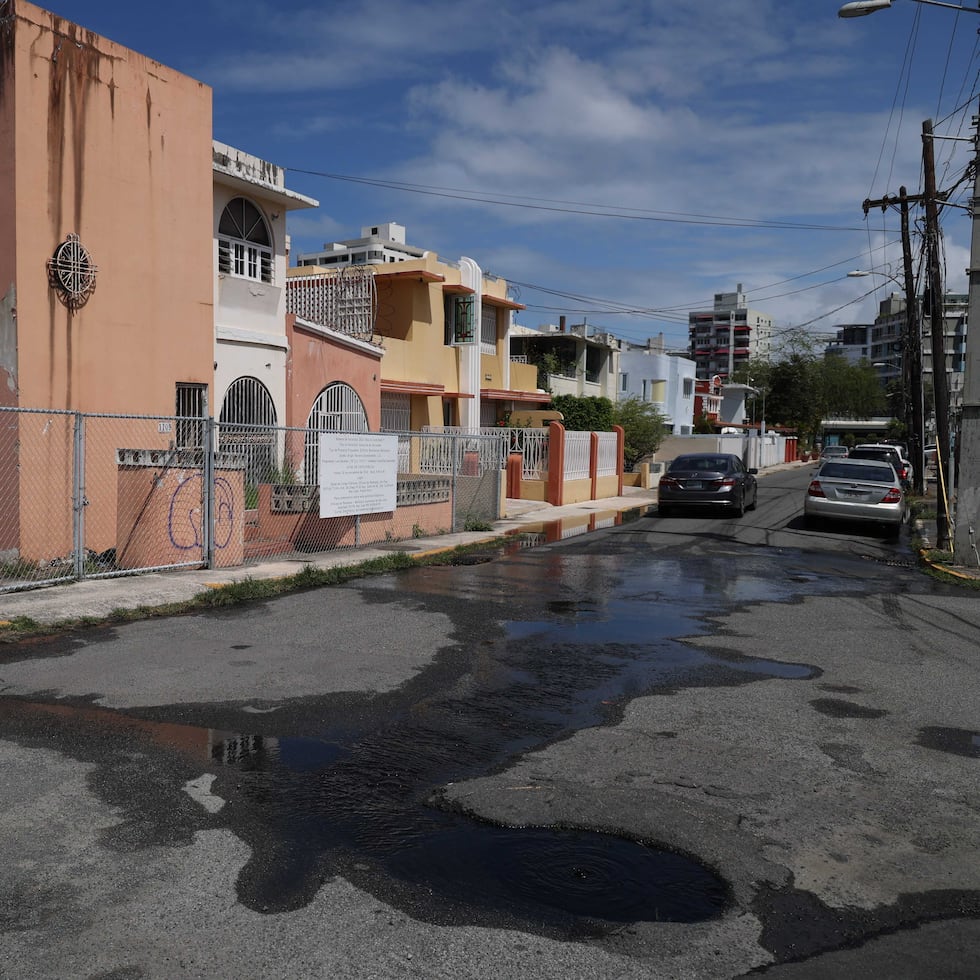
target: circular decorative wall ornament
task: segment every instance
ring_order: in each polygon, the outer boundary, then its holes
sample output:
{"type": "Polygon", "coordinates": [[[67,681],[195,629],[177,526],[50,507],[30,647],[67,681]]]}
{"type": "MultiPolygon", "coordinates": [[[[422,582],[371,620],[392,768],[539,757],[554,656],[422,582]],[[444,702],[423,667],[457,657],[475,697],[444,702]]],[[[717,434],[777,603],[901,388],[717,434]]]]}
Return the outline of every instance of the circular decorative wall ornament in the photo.
{"type": "Polygon", "coordinates": [[[70,233],[56,249],[53,256],[47,262],[49,285],[58,291],[62,303],[71,310],[76,310],[85,305],[95,288],[97,268],[88,251],[81,243],[77,234],[70,233]]]}

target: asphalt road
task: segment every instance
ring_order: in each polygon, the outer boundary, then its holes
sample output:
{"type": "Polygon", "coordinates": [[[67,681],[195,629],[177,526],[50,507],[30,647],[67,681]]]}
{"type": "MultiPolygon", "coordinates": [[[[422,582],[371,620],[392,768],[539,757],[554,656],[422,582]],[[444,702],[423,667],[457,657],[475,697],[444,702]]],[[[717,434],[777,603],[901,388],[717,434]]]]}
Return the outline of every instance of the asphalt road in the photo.
{"type": "Polygon", "coordinates": [[[761,480],[759,506],[740,520],[712,515],[650,517],[546,547],[521,549],[480,564],[418,570],[229,611],[154,620],[0,648],[0,977],[651,978],[974,977],[980,956],[980,725],[976,666],[980,620],[976,593],[934,583],[915,568],[908,542],[859,528],[806,531],[799,516],[808,471],[785,471],[761,480]],[[633,883],[628,862],[595,857],[596,842],[637,840],[653,854],[682,855],[711,882],[670,921],[609,921],[602,916],[633,883]],[[594,896],[596,917],[545,914],[537,904],[550,882],[545,851],[576,847],[583,902],[594,896]],[[570,842],[532,827],[589,832],[570,842]]]}

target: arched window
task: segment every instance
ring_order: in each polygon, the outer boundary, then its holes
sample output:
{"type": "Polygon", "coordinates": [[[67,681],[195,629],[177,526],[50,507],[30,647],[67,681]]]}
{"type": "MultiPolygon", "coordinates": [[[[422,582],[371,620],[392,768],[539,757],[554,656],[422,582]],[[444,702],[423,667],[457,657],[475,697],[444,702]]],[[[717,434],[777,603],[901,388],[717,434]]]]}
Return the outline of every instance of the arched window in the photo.
{"type": "Polygon", "coordinates": [[[267,283],[272,283],[273,256],[269,229],[259,209],[249,200],[240,197],[231,200],[222,213],[218,230],[218,267],[220,273],[267,283]]]}
{"type": "Polygon", "coordinates": [[[231,453],[243,457],[245,465],[245,483],[254,486],[266,482],[280,482],[274,475],[282,468],[277,465],[277,413],[271,396],[264,384],[256,378],[240,377],[231,384],[225,393],[219,418],[218,448],[221,453],[231,453]]]}
{"type": "Polygon", "coordinates": [[[315,401],[308,418],[304,459],[304,483],[313,484],[318,481],[318,465],[319,431],[343,432],[369,432],[367,416],[361,399],[353,388],[342,382],[335,382],[324,389],[315,401]]]}

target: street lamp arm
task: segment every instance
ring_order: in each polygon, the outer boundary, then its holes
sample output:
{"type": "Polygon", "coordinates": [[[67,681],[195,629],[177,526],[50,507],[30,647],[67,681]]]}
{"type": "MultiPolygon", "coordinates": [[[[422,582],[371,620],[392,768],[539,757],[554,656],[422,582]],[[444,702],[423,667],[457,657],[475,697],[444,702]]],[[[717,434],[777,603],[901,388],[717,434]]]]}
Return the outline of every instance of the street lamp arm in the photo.
{"type": "MultiPolygon", "coordinates": [[[[892,5],[892,0],[857,0],[845,4],[838,10],[838,16],[842,18],[851,18],[869,15],[883,9],[889,9],[892,5]]],[[[966,7],[956,4],[944,2],[940,0],[912,0],[916,2],[931,6],[936,6],[969,13],[980,13],[980,8],[966,7]]]]}
{"type": "Polygon", "coordinates": [[[874,276],[880,276],[888,279],[894,282],[904,290],[905,286],[904,282],[894,275],[876,270],[852,270],[845,275],[849,278],[854,278],[874,276]]]}

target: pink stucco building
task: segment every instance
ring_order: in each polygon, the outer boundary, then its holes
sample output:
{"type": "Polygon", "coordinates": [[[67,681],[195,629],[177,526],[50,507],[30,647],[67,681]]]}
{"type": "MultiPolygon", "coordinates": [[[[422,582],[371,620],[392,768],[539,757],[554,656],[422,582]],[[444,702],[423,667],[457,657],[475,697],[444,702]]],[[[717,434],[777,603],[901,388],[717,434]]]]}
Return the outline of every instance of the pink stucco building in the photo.
{"type": "Polygon", "coordinates": [[[11,0],[0,40],[0,397],[2,404],[108,412],[173,413],[175,381],[210,384],[213,376],[211,93],[209,87],[21,0],[11,0]]]}
{"type": "MultiPolygon", "coordinates": [[[[0,414],[0,554],[9,558],[72,553],[72,485],[73,417],[53,412],[114,413],[162,417],[212,415],[230,448],[241,453],[243,425],[305,425],[318,404],[339,399],[361,409],[365,427],[378,427],[380,417],[379,350],[369,343],[352,344],[324,331],[286,325],[287,212],[318,203],[285,187],[282,168],[212,139],[212,100],[210,87],[22,0],[6,0],[0,25],[0,406],[53,411],[47,416],[0,414]]],[[[85,548],[95,551],[118,547],[119,450],[193,450],[201,427],[158,421],[104,430],[86,445],[85,548]]],[[[276,441],[249,438],[249,466],[267,465],[276,441]]]]}

